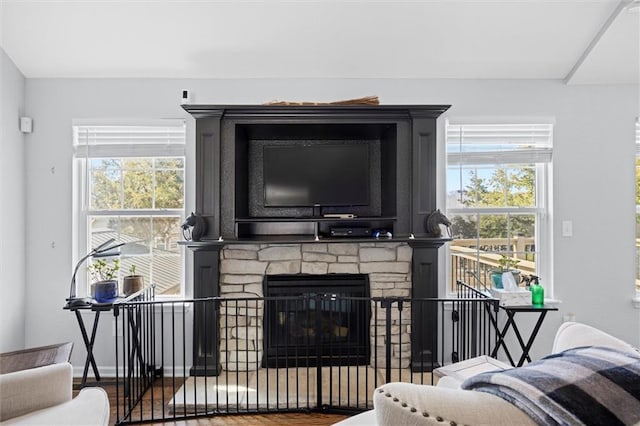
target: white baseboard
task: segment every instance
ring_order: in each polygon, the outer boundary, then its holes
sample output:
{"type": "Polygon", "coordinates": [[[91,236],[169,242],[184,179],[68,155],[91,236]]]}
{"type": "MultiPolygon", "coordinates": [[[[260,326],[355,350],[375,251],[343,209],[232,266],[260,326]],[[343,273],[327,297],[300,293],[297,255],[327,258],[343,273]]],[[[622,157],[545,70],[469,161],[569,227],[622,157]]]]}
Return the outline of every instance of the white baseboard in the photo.
{"type": "MultiPolygon", "coordinates": [[[[169,365],[164,367],[163,370],[165,377],[170,377],[175,375],[175,377],[188,377],[190,366],[185,367],[177,366],[174,371],[173,366],[169,365]]],[[[103,378],[116,378],[116,370],[115,366],[98,366],[98,371],[102,379],[103,378]]],[[[84,367],[80,366],[73,366],[73,378],[82,378],[84,367]]],[[[87,378],[87,380],[95,380],[91,367],[89,367],[87,378]]],[[[118,377],[125,377],[125,372],[123,368],[119,366],[118,371],[118,377]]]]}

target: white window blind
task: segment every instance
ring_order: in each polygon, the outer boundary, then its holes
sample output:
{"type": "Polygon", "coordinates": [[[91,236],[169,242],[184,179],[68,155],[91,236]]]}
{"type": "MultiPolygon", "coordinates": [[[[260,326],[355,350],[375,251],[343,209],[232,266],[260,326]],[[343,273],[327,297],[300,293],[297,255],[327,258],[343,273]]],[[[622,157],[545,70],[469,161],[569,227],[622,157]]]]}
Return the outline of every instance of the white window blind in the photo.
{"type": "Polygon", "coordinates": [[[449,165],[466,164],[495,164],[498,155],[501,163],[540,163],[551,161],[552,151],[552,136],[553,126],[549,124],[450,124],[447,128],[447,160],[449,165]]]}
{"type": "Polygon", "coordinates": [[[77,157],[83,157],[90,158],[115,156],[128,157],[151,156],[184,156],[186,143],[185,126],[183,120],[162,120],[143,124],[85,124],[81,121],[75,121],[73,128],[73,139],[77,157]]]}

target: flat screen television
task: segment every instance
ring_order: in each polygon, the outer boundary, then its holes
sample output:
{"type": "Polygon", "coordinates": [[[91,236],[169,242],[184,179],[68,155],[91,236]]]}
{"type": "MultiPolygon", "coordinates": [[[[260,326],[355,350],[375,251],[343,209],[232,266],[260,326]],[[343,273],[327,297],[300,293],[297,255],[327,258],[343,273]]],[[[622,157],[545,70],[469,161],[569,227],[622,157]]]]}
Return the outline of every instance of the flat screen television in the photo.
{"type": "Polygon", "coordinates": [[[357,144],[329,144],[321,143],[310,145],[280,145],[264,146],[263,154],[264,206],[270,207],[344,206],[365,206],[369,204],[369,148],[367,143],[357,144]]]}

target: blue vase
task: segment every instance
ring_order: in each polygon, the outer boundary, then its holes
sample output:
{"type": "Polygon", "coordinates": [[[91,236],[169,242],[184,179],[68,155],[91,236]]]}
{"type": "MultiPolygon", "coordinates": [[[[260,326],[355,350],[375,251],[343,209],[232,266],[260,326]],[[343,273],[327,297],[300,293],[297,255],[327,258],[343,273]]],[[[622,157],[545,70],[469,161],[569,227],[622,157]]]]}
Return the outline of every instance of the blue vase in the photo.
{"type": "Polygon", "coordinates": [[[106,281],[101,281],[94,284],[94,292],[95,290],[94,299],[99,303],[111,303],[117,299],[118,293],[118,282],[115,280],[110,280],[106,281]]]}

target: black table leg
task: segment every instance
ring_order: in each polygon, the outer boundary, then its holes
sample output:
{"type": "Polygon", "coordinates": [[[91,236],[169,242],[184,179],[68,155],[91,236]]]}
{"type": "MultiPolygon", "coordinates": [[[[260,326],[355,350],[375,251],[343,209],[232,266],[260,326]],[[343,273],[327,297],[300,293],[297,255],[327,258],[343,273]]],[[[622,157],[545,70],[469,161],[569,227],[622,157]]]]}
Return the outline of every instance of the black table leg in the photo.
{"type": "MultiPolygon", "coordinates": [[[[519,367],[523,365],[525,357],[530,363],[531,360],[528,355],[528,351],[525,350],[526,346],[519,330],[517,324],[514,319],[512,322],[512,327],[513,329],[521,349],[522,349],[523,353],[519,360],[517,365],[513,365],[519,367]]],[[[508,315],[515,317],[515,312],[508,312],[508,315]]],[[[532,340],[531,341],[532,344],[532,340]]]]}
{"type": "Polygon", "coordinates": [[[140,370],[140,374],[146,379],[149,365],[145,364],[142,354],[142,350],[140,342],[140,335],[141,331],[140,327],[141,321],[141,314],[138,308],[135,313],[136,316],[135,321],[132,313],[128,312],[128,320],[130,328],[130,335],[132,348],[129,357],[129,366],[128,373],[130,381],[133,376],[135,359],[137,358],[140,370]]]}
{"type": "Polygon", "coordinates": [[[85,362],[81,384],[81,388],[86,384],[89,365],[91,365],[94,375],[97,381],[101,380],[93,354],[93,347],[95,340],[97,329],[100,313],[100,311],[95,311],[95,316],[92,329],[91,337],[89,338],[81,315],[78,309],[74,311],[80,328],[84,344],[87,352],[87,356],[85,362]]]}
{"type": "Polygon", "coordinates": [[[500,333],[499,332],[498,341],[494,349],[491,354],[492,357],[496,358],[499,348],[502,346],[509,361],[512,366],[516,366],[515,365],[514,361],[505,343],[504,339],[511,325],[515,324],[514,319],[514,313],[507,311],[508,319],[500,333]]]}
{"type": "MultiPolygon", "coordinates": [[[[518,363],[518,367],[523,365],[525,359],[531,363],[531,359],[529,355],[529,352],[536,337],[542,324],[547,313],[547,311],[541,311],[537,321],[535,325],[531,335],[526,345],[524,345],[522,339],[521,340],[518,332],[520,344],[523,350],[523,353],[518,363]]],[[[514,330],[518,330],[517,329],[514,322],[514,330]]]]}

